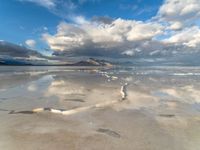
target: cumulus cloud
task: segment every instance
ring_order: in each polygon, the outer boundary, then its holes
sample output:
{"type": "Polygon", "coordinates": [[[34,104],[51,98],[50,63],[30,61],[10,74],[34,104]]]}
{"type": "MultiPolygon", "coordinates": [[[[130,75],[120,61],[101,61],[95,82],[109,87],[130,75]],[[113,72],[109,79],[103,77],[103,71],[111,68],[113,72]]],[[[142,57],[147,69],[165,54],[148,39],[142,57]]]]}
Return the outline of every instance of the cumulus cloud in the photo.
{"type": "Polygon", "coordinates": [[[28,47],[33,48],[36,46],[36,41],[31,39],[29,39],[25,41],[25,43],[28,47]]]}
{"type": "Polygon", "coordinates": [[[185,45],[189,47],[194,47],[194,48],[200,45],[200,28],[196,26],[192,26],[194,27],[186,28],[176,33],[169,38],[164,40],[164,41],[168,43],[172,43],[181,45],[185,45]]]}
{"type": "Polygon", "coordinates": [[[200,4],[199,0],[165,0],[164,4],[161,6],[158,12],[158,16],[162,21],[166,21],[170,23],[170,27],[169,28],[174,30],[178,30],[184,27],[195,23],[196,21],[200,19],[200,4]]]}
{"type": "Polygon", "coordinates": [[[121,53],[124,55],[131,56],[135,55],[134,54],[134,50],[127,50],[121,53]]]}
{"type": "Polygon", "coordinates": [[[112,23],[114,19],[111,18],[107,16],[95,16],[93,17],[92,17],[91,21],[98,23],[111,24],[112,23]]]}
{"type": "Polygon", "coordinates": [[[162,26],[156,23],[150,22],[146,22],[131,20],[125,20],[118,18],[120,19],[113,20],[110,24],[102,22],[96,21],[84,21],[83,18],[80,24],[80,21],[73,24],[64,22],[60,23],[57,28],[57,32],[54,36],[47,33],[43,34],[43,39],[49,44],[50,48],[54,50],[56,54],[71,53],[79,53],[83,54],[85,52],[86,54],[90,53],[91,54],[95,53],[97,54],[99,53],[112,54],[116,52],[122,53],[120,52],[126,51],[135,47],[140,43],[147,41],[151,41],[155,36],[162,34],[163,30],[162,26]]]}
{"type": "Polygon", "coordinates": [[[196,0],[165,0],[163,4],[154,18],[146,21],[129,20],[121,19],[122,18],[115,19],[107,17],[95,16],[90,20],[85,19],[83,16],[71,16],[72,23],[61,22],[57,27],[57,32],[54,34],[44,33],[42,36],[43,39],[54,52],[54,55],[80,56],[84,55],[116,57],[142,57],[146,56],[155,57],[174,55],[180,53],[185,53],[188,51],[193,51],[199,44],[199,27],[194,25],[200,17],[200,3],[196,0]]]}
{"type": "MultiPolygon", "coordinates": [[[[104,56],[113,58],[120,57],[148,58],[152,59],[157,58],[175,58],[176,55],[176,60],[187,59],[186,57],[191,53],[195,54],[195,55],[200,53],[200,28],[197,21],[200,20],[200,4],[199,0],[165,0],[159,9],[156,15],[148,20],[142,21],[118,18],[111,18],[107,16],[94,16],[89,19],[79,15],[71,14],[67,16],[69,22],[61,22],[57,25],[57,29],[55,33],[47,33],[50,32],[46,29],[42,35],[42,39],[46,42],[51,50],[53,50],[53,54],[59,56],[69,56],[73,57],[78,56],[104,56]]],[[[20,0],[25,1],[34,2],[53,11],[55,13],[66,17],[66,13],[62,14],[63,10],[68,13],[69,11],[77,9],[80,5],[91,0],[76,1],[76,2],[69,0],[45,0],[50,3],[45,3],[50,6],[43,6],[42,2],[46,1],[41,0],[39,4],[37,0],[20,0]]],[[[34,43],[29,41],[29,45],[26,41],[26,44],[33,48],[34,43]]],[[[193,56],[191,55],[190,61],[193,56]]]]}

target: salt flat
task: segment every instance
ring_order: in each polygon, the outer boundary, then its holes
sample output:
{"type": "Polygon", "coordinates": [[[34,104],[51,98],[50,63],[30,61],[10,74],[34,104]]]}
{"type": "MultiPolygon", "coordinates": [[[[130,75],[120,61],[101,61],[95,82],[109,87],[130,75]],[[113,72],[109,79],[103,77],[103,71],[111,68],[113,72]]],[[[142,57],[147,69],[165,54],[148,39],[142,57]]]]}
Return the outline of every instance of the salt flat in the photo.
{"type": "Polygon", "coordinates": [[[68,149],[73,150],[108,150],[112,149],[116,150],[120,150],[124,149],[129,150],[196,150],[200,148],[200,68],[196,67],[142,67],[138,68],[134,67],[125,68],[121,67],[115,68],[75,67],[15,67],[10,67],[1,66],[0,72],[0,149],[7,150],[19,150],[51,149],[64,150],[68,149]],[[32,111],[42,109],[44,111],[32,111]],[[127,94],[123,95],[122,90],[127,94]],[[125,84],[126,88],[122,88],[125,84]]]}

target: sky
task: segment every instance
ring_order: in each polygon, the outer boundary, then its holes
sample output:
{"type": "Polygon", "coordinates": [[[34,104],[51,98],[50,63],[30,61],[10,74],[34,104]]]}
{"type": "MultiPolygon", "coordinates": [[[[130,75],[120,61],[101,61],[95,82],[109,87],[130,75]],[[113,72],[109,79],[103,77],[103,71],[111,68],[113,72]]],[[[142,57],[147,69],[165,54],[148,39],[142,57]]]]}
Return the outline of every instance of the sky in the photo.
{"type": "MultiPolygon", "coordinates": [[[[5,41],[11,43],[27,48],[27,51],[35,51],[49,57],[61,57],[66,59],[83,56],[93,57],[120,58],[125,58],[138,59],[136,58],[166,59],[172,57],[177,58],[181,57],[187,60],[187,56],[191,61],[191,58],[200,52],[200,0],[108,0],[22,0],[0,0],[0,37],[1,43],[5,41]]],[[[8,53],[0,51],[0,57],[10,56],[13,50],[8,49],[8,53]]]]}

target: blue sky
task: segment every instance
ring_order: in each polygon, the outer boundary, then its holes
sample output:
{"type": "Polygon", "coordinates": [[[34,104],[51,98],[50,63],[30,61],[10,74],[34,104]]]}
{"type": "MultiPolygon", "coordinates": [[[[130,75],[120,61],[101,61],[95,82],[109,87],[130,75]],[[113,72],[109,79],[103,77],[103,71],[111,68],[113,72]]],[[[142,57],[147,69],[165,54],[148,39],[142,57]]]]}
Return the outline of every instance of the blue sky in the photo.
{"type": "Polygon", "coordinates": [[[160,57],[164,58],[181,55],[198,53],[200,50],[200,4],[199,0],[112,0],[28,0],[2,0],[0,3],[0,40],[2,40],[20,45],[47,55],[72,57],[81,56],[96,56],[116,58],[123,57],[129,57],[136,58],[147,57],[156,58],[160,57]]]}
{"type": "Polygon", "coordinates": [[[39,44],[38,44],[37,48],[42,49],[44,46],[42,42],[40,40],[40,36],[41,32],[44,32],[44,27],[48,27],[48,29],[54,31],[61,18],[51,13],[50,12],[49,10],[42,7],[29,2],[23,2],[23,3],[16,0],[2,0],[4,1],[0,1],[0,20],[2,20],[0,26],[0,39],[14,43],[19,44],[24,44],[24,42],[28,39],[33,39],[41,43],[39,44]]]}
{"type": "Polygon", "coordinates": [[[76,0],[77,1],[70,1],[77,7],[71,10],[66,10],[71,8],[64,7],[60,13],[56,13],[52,10],[48,8],[33,2],[28,1],[12,0],[2,0],[0,3],[0,20],[3,20],[0,25],[0,39],[4,40],[18,44],[23,44],[28,39],[33,39],[40,43],[37,45],[37,49],[44,49],[45,45],[40,39],[41,34],[46,27],[52,33],[56,31],[57,24],[62,21],[70,22],[71,21],[69,17],[72,15],[79,15],[83,16],[87,18],[91,18],[95,16],[107,16],[113,18],[135,19],[138,20],[146,20],[150,18],[156,14],[158,9],[162,2],[162,0],[148,0],[150,1],[142,0],[115,0],[111,1],[105,0],[89,0],[81,2],[76,0]]]}

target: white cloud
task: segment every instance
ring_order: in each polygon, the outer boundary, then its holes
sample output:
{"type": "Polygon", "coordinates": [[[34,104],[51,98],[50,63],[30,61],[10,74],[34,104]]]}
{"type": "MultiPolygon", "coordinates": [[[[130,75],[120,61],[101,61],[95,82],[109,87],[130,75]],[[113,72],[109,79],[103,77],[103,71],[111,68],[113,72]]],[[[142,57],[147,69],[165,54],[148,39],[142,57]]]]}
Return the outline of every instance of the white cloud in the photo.
{"type": "Polygon", "coordinates": [[[200,1],[198,0],[165,0],[164,4],[161,6],[158,12],[158,17],[163,21],[169,22],[171,25],[171,29],[180,29],[184,26],[187,26],[192,24],[196,22],[197,19],[200,19],[200,1]]]}
{"type": "Polygon", "coordinates": [[[28,47],[33,48],[36,46],[36,41],[32,39],[29,39],[25,41],[25,43],[28,47]]]}
{"type": "Polygon", "coordinates": [[[109,24],[99,23],[88,21],[83,18],[79,18],[77,22],[73,24],[63,22],[59,24],[57,28],[57,32],[54,36],[47,33],[43,34],[43,39],[47,42],[51,49],[58,51],[75,51],[80,50],[85,48],[89,48],[95,50],[118,50],[121,48],[122,51],[127,50],[124,48],[130,49],[130,46],[133,46],[134,43],[144,41],[152,40],[156,36],[161,34],[163,29],[162,26],[156,23],[131,20],[118,19],[114,20],[109,24]]]}
{"type": "Polygon", "coordinates": [[[43,29],[44,31],[48,31],[48,27],[44,26],[43,29]]]}
{"type": "Polygon", "coordinates": [[[74,23],[82,25],[83,24],[89,24],[89,22],[82,16],[73,16],[75,17],[71,17],[71,19],[74,23]]]}
{"type": "Polygon", "coordinates": [[[74,55],[72,56],[81,55],[95,55],[113,57],[117,55],[122,57],[131,56],[137,57],[144,56],[154,57],[167,56],[188,52],[197,51],[200,44],[200,27],[196,24],[200,17],[200,4],[199,0],[165,0],[163,4],[160,8],[156,16],[149,20],[145,21],[127,20],[119,18],[117,19],[112,19],[108,17],[94,17],[90,20],[85,19],[83,16],[73,16],[75,15],[68,16],[72,23],[61,22],[57,27],[57,31],[54,35],[47,32],[42,35],[43,40],[46,42],[56,55],[74,55]]]}
{"type": "Polygon", "coordinates": [[[179,30],[183,28],[183,23],[174,21],[173,24],[172,22],[168,29],[173,30],[179,30]]]}
{"type": "Polygon", "coordinates": [[[49,9],[54,8],[56,5],[56,0],[18,0],[21,1],[31,2],[41,6],[45,7],[49,9]]]}
{"type": "Polygon", "coordinates": [[[200,28],[196,26],[192,26],[194,27],[186,28],[183,30],[176,33],[172,36],[169,38],[164,40],[165,42],[170,43],[185,45],[189,47],[198,47],[196,46],[200,45],[200,28]]]}
{"type": "Polygon", "coordinates": [[[124,55],[131,56],[135,55],[134,54],[134,50],[127,50],[121,53],[124,55]]]}
{"type": "Polygon", "coordinates": [[[50,12],[60,17],[65,19],[70,17],[73,13],[73,11],[79,6],[72,0],[18,0],[16,1],[23,2],[27,2],[35,4],[39,6],[41,6],[48,9],[49,11],[50,12]]]}

